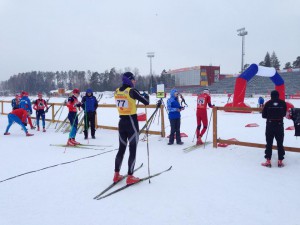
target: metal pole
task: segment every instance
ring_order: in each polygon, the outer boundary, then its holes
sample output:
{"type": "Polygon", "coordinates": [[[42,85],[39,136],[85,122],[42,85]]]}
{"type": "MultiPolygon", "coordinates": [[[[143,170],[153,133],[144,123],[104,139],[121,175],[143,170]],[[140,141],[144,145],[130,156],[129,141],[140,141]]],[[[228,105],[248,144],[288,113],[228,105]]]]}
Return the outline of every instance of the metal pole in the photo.
{"type": "Polygon", "coordinates": [[[242,36],[242,60],[241,64],[242,62],[241,66],[241,70],[243,73],[244,69],[244,57],[245,53],[244,50],[244,46],[245,36],[242,36]]]}
{"type": "Polygon", "coordinates": [[[242,54],[241,69],[241,74],[244,70],[244,63],[245,47],[245,36],[249,33],[244,29],[246,28],[241,28],[237,30],[238,33],[239,31],[238,36],[241,36],[242,38],[242,54]]]}
{"type": "Polygon", "coordinates": [[[153,83],[152,74],[152,57],[150,57],[150,80],[151,78],[150,85],[150,93],[152,94],[153,83]]]}
{"type": "Polygon", "coordinates": [[[152,95],[153,82],[152,67],[152,59],[154,56],[154,52],[148,52],[147,55],[148,58],[149,56],[150,60],[150,92],[152,95]]]}

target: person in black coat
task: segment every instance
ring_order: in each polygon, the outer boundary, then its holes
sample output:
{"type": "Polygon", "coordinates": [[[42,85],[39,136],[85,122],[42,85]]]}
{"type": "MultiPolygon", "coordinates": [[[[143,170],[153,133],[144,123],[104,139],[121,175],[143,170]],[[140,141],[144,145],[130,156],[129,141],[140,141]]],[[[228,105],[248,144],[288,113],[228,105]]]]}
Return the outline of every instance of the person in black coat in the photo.
{"type": "Polygon", "coordinates": [[[271,167],[272,148],[274,136],[277,142],[278,154],[278,167],[284,167],[283,161],[285,153],[283,145],[284,135],[284,126],[283,119],[286,115],[287,107],[285,101],[279,99],[279,93],[276,89],[271,92],[271,99],[265,105],[262,111],[262,117],[266,119],[266,129],[265,133],[266,139],[266,145],[265,154],[266,162],[261,164],[262,166],[271,167]]]}

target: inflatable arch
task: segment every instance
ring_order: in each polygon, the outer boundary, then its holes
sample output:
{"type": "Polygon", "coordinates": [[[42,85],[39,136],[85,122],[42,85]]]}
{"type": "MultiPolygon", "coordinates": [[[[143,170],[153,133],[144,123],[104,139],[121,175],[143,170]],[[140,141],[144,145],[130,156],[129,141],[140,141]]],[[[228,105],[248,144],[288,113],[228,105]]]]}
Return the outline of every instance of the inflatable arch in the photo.
{"type": "MultiPolygon", "coordinates": [[[[274,84],[275,84],[275,88],[279,93],[279,98],[283,100],[285,100],[285,86],[284,81],[274,68],[259,66],[256,64],[251,64],[244,72],[240,74],[238,78],[236,80],[234,91],[233,101],[232,103],[228,103],[224,106],[227,107],[251,107],[245,103],[244,102],[245,95],[246,91],[247,83],[249,81],[256,75],[260,76],[269,77],[274,84]]],[[[287,103],[287,108],[293,108],[293,105],[291,103],[287,103]]]]}

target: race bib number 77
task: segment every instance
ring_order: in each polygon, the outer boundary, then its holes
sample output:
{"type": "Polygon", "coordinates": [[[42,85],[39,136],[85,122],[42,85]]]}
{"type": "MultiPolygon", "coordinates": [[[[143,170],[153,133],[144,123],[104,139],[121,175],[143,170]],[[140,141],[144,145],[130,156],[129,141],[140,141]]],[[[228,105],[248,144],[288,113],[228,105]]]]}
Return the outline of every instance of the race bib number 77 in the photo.
{"type": "Polygon", "coordinates": [[[126,99],[116,99],[116,106],[119,108],[128,108],[128,107],[129,103],[128,105],[128,100],[126,99]]]}

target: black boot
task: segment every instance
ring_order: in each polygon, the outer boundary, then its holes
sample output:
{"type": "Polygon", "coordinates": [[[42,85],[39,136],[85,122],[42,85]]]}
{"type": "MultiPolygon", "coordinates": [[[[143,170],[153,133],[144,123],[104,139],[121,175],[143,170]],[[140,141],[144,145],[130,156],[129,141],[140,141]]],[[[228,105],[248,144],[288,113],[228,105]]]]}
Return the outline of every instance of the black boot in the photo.
{"type": "Polygon", "coordinates": [[[88,133],[85,129],[84,132],[84,139],[88,139],[88,133]]]}

